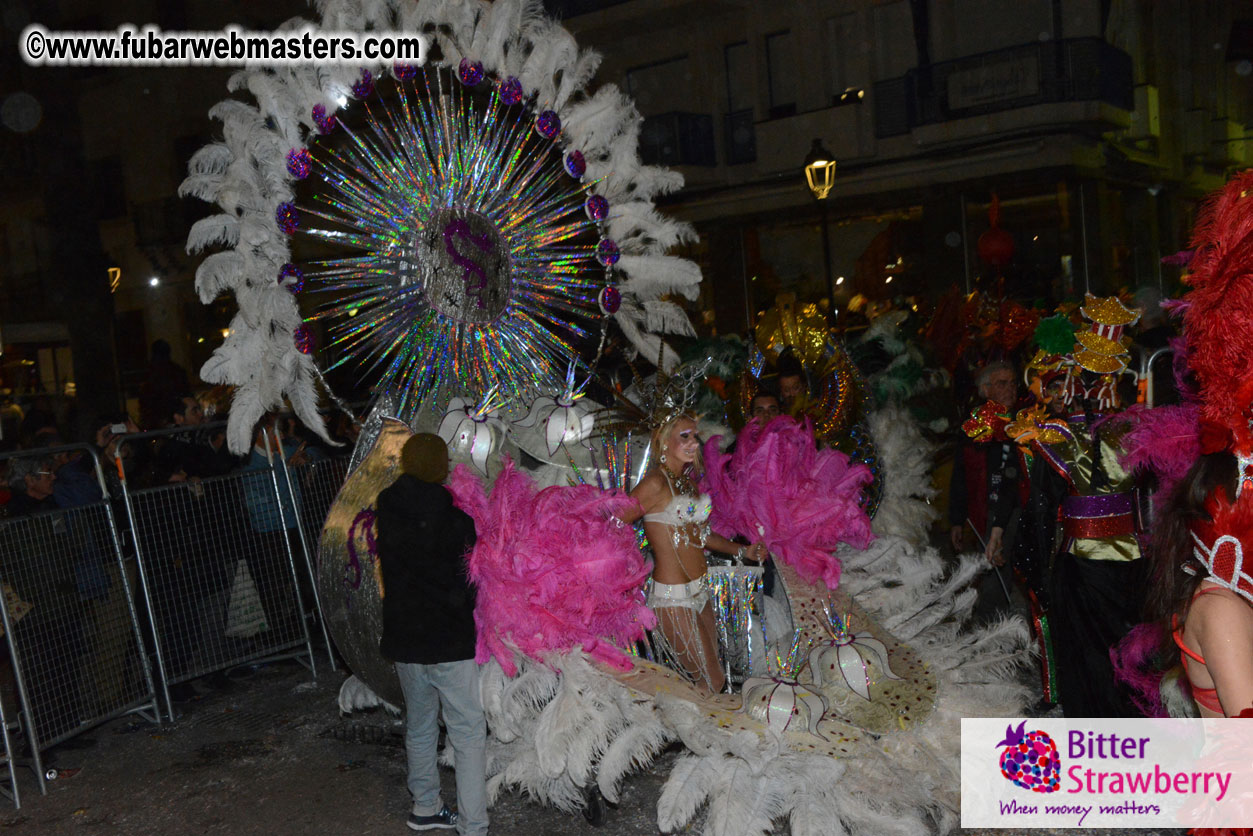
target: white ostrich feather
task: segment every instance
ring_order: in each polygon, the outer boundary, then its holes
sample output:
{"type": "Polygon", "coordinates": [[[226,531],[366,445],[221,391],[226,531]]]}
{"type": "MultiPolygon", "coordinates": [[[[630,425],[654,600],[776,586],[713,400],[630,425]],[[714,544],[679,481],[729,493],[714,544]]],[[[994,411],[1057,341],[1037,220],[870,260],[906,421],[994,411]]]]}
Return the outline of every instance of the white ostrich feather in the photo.
{"type": "Polygon", "coordinates": [[[607,220],[610,236],[624,252],[643,254],[659,254],[678,244],[696,240],[695,231],[690,225],[666,218],[656,211],[650,203],[643,201],[629,201],[613,207],[607,220]]]}
{"type": "Polygon", "coordinates": [[[672,769],[659,797],[657,823],[662,833],[669,833],[685,826],[695,815],[707,799],[717,778],[717,759],[695,755],[686,755],[679,758],[672,769]]]}
{"type": "Polygon", "coordinates": [[[188,235],[187,252],[193,253],[217,246],[235,246],[239,241],[240,222],[234,215],[219,214],[200,219],[194,223],[188,235]]]}
{"type": "MultiPolygon", "coordinates": [[[[849,832],[841,824],[839,807],[823,791],[803,792],[794,798],[788,817],[791,836],[848,836],[849,832]]],[[[818,789],[813,783],[806,788],[818,789]]]]}
{"type": "Polygon", "coordinates": [[[400,709],[377,696],[378,695],[356,676],[351,674],[342,684],[338,696],[338,703],[341,713],[348,714],[356,711],[382,707],[395,716],[400,714],[400,709]]]}
{"type": "Polygon", "coordinates": [[[576,93],[580,93],[598,69],[602,59],[600,54],[591,50],[582,50],[577,53],[577,57],[572,66],[562,70],[560,83],[556,91],[553,108],[567,117],[566,108],[576,93]]]}
{"type": "Polygon", "coordinates": [[[572,654],[563,665],[561,686],[553,700],[542,711],[535,732],[536,749],[540,767],[550,778],[565,773],[579,786],[588,784],[594,765],[613,733],[622,726],[623,719],[607,692],[608,677],[589,675],[587,664],[572,654]]]}
{"type": "Polygon", "coordinates": [[[178,190],[178,195],[182,197],[193,196],[206,202],[215,202],[225,180],[221,173],[209,173],[207,174],[191,174],[183,181],[178,190]]]}
{"type": "Polygon", "coordinates": [[[696,336],[695,331],[683,308],[675,303],[661,300],[644,300],[642,304],[644,315],[645,327],[652,332],[690,336],[696,336]]]}
{"type": "Polygon", "coordinates": [[[230,148],[224,143],[215,142],[205,146],[194,153],[188,164],[188,173],[206,175],[223,173],[233,158],[230,148]]]}
{"type": "Polygon", "coordinates": [[[869,415],[869,428],[884,470],[883,495],[877,512],[872,522],[872,528],[877,535],[897,535],[916,545],[927,543],[929,530],[939,514],[931,502],[938,492],[930,480],[935,446],[926,441],[912,416],[900,406],[888,405],[869,415]]]}
{"type": "Polygon", "coordinates": [[[519,77],[524,89],[536,91],[537,105],[540,109],[556,109],[558,71],[565,72],[573,67],[578,58],[578,47],[573,37],[555,21],[548,21],[539,25],[533,36],[535,45],[523,68],[519,77]]]}
{"type": "Polygon", "coordinates": [[[641,299],[657,298],[666,294],[678,294],[693,300],[698,297],[701,278],[700,268],[694,263],[674,256],[658,255],[624,255],[618,261],[618,269],[629,277],[619,285],[624,294],[629,293],[641,299]]]}
{"type": "Polygon", "coordinates": [[[244,269],[245,258],[240,252],[231,250],[212,254],[205,259],[196,270],[195,285],[201,301],[207,305],[225,290],[233,286],[239,281],[244,269]]]}
{"type": "Polygon", "coordinates": [[[317,388],[318,376],[314,360],[309,356],[296,351],[293,347],[288,357],[293,369],[293,381],[283,388],[288,395],[292,409],[299,420],[332,447],[339,447],[343,444],[329,436],[324,416],[319,412],[319,399],[317,388]]]}
{"type": "Polygon", "coordinates": [[[619,785],[628,774],[651,764],[667,743],[675,738],[656,717],[649,703],[634,706],[625,713],[627,725],[606,749],[597,768],[597,782],[603,796],[611,803],[619,802],[619,785]]]}
{"type": "Polygon", "coordinates": [[[705,832],[711,836],[764,836],[771,831],[773,820],[784,813],[783,801],[788,789],[787,783],[767,774],[754,774],[745,763],[732,759],[717,761],[720,769],[710,796],[710,807],[705,832]]]}
{"type": "Polygon", "coordinates": [[[515,0],[496,0],[480,19],[468,51],[479,59],[489,71],[498,71],[505,64],[505,44],[522,28],[524,14],[530,4],[515,0]]]}
{"type": "Polygon", "coordinates": [[[1185,687],[1183,683],[1183,670],[1181,666],[1176,666],[1166,673],[1159,687],[1162,702],[1168,716],[1174,718],[1198,718],[1199,714],[1195,701],[1192,697],[1190,689],[1185,687]]]}
{"type": "Polygon", "coordinates": [[[679,358],[676,352],[662,341],[660,337],[645,333],[642,329],[642,314],[633,308],[629,309],[624,298],[623,306],[613,318],[634,349],[651,359],[660,357],[661,366],[668,371],[672,371],[678,363],[679,358]]]}
{"type": "Polygon", "coordinates": [[[639,124],[641,120],[633,101],[613,84],[603,86],[588,98],[571,105],[566,114],[569,123],[565,129],[572,146],[582,151],[588,159],[589,168],[594,164],[604,167],[611,151],[610,143],[630,127],[639,124]]]}

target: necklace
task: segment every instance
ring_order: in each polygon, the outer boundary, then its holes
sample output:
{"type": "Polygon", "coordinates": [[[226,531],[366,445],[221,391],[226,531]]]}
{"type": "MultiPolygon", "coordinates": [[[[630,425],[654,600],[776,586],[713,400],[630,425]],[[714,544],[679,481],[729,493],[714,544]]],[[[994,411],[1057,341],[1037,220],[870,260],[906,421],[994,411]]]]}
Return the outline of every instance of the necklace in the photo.
{"type": "Polygon", "coordinates": [[[689,475],[688,466],[684,467],[682,471],[676,474],[672,472],[663,464],[661,468],[673,495],[680,495],[692,497],[698,497],[700,493],[699,488],[695,480],[689,475]]]}

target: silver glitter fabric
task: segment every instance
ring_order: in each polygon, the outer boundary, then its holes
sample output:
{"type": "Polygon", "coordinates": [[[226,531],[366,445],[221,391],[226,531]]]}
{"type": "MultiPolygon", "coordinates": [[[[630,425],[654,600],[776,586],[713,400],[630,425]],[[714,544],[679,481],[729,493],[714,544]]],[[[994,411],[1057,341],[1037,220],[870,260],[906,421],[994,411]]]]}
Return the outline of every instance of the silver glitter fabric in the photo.
{"type": "Polygon", "coordinates": [[[384,394],[377,398],[364,421],[349,462],[348,473],[354,472],[361,462],[368,454],[378,438],[385,418],[394,418],[396,414],[396,407],[395,400],[390,394],[384,394]]]}

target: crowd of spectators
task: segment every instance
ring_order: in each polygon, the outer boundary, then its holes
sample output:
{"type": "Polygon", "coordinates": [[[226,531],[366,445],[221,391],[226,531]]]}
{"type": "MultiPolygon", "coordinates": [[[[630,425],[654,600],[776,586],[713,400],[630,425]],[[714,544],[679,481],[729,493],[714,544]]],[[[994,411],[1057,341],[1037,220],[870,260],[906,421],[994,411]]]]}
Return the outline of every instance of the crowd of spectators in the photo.
{"type": "MultiPolygon", "coordinates": [[[[130,606],[160,634],[167,679],[184,679],[170,689],[174,701],[192,699],[206,687],[230,687],[223,673],[191,681],[210,658],[230,658],[246,650],[248,637],[230,638],[225,619],[238,565],[246,566],[255,585],[268,630],[300,636],[299,616],[290,593],[287,542],[294,539],[298,515],[315,516],[305,506],[300,480],[273,479],[265,441],[294,468],[344,451],[304,437],[293,421],[271,414],[258,427],[255,449],[245,456],[232,455],[225,442],[225,415],[215,392],[193,393],[185,375],[158,341],[150,374],[141,391],[135,416],[123,411],[83,422],[50,397],[37,397],[10,424],[18,429],[0,442],[0,574],[23,659],[28,696],[40,709],[35,718],[38,739],[47,740],[125,701],[125,682],[135,680],[138,661],[130,606]],[[139,593],[135,548],[142,550],[149,599],[139,593]],[[131,502],[129,511],[123,499],[123,477],[131,502]],[[74,433],[75,423],[89,428],[74,433]]],[[[0,643],[0,695],[9,709],[16,708],[15,678],[6,643],[0,643]]],[[[310,585],[303,581],[304,601],[309,601],[310,585]]],[[[145,648],[155,669],[153,648],[145,648]]]]}

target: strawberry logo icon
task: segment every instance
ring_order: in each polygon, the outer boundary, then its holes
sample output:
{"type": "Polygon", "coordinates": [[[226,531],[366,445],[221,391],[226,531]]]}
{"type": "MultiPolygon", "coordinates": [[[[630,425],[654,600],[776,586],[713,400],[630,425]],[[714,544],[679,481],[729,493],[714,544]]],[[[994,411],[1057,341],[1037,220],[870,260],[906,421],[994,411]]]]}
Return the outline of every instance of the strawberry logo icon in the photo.
{"type": "Polygon", "coordinates": [[[1015,729],[1011,726],[1007,726],[1005,739],[996,745],[1004,748],[1001,753],[999,763],[1002,774],[1006,779],[1019,786],[1034,792],[1049,793],[1059,790],[1060,764],[1057,746],[1046,732],[1039,730],[1025,731],[1025,721],[1015,729]]]}

